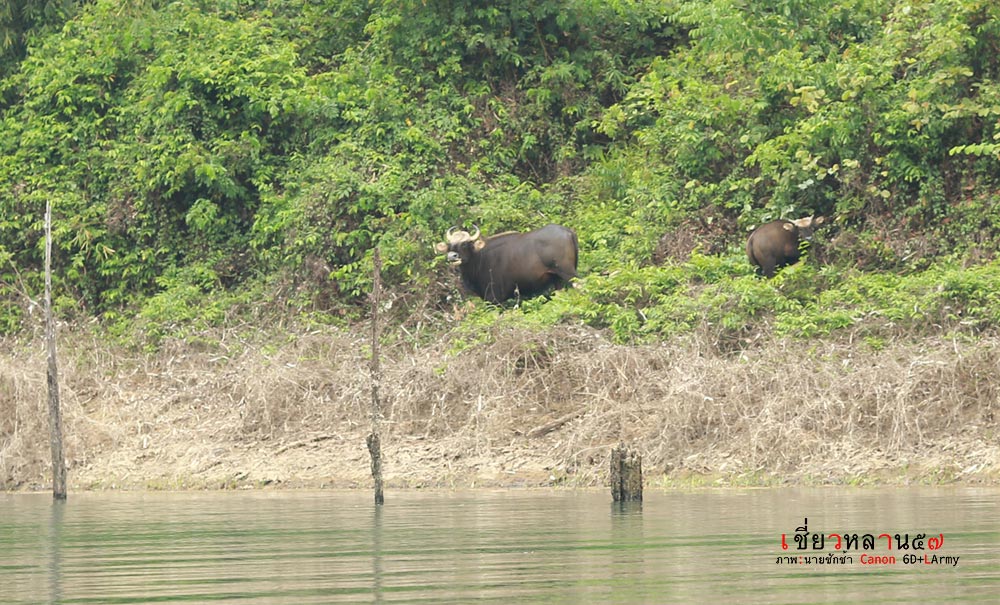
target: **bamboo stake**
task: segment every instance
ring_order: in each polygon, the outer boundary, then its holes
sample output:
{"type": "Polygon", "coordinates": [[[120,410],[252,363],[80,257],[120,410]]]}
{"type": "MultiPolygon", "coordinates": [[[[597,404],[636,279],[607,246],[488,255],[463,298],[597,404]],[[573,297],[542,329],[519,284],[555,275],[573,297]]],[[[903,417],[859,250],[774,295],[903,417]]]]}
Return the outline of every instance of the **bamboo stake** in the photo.
{"type": "Polygon", "coordinates": [[[378,310],[381,303],[381,259],[379,249],[377,246],[373,253],[374,276],[371,297],[371,339],[372,357],[370,367],[372,386],[371,425],[371,433],[366,440],[371,459],[372,476],[374,480],[375,504],[380,505],[384,504],[381,449],[379,430],[380,420],[382,416],[382,407],[380,397],[380,390],[381,382],[378,310]]]}
{"type": "Polygon", "coordinates": [[[45,334],[48,358],[47,376],[50,440],[53,476],[53,497],[58,500],[66,500],[66,470],[63,452],[62,427],[59,394],[58,373],[55,338],[55,322],[53,317],[51,301],[51,252],[52,246],[51,223],[51,201],[47,201],[45,217],[45,290],[44,299],[46,326],[45,334]]]}

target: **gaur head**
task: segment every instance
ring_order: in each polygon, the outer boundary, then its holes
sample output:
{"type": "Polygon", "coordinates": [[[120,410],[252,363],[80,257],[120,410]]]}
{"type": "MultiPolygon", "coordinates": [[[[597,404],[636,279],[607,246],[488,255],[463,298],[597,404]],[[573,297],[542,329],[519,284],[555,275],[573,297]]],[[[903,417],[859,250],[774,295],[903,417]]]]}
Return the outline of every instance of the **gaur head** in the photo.
{"type": "Polygon", "coordinates": [[[438,242],[435,246],[435,251],[441,254],[447,253],[447,261],[454,265],[458,265],[470,258],[474,252],[481,250],[485,245],[485,241],[480,236],[480,229],[473,224],[474,234],[454,227],[448,229],[444,242],[438,242]]]}

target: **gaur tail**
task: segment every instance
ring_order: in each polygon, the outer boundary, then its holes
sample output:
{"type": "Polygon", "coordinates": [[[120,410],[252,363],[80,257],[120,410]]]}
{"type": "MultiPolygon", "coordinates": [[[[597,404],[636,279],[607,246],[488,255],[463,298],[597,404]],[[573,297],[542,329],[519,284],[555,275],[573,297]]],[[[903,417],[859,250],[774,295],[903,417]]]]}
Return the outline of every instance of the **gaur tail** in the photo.
{"type": "Polygon", "coordinates": [[[567,283],[572,279],[578,276],[577,271],[579,250],[578,239],[574,230],[567,230],[571,236],[573,256],[570,266],[564,267],[557,263],[553,266],[549,268],[551,272],[562,280],[567,283]]]}
{"type": "Polygon", "coordinates": [[[566,282],[568,282],[573,278],[577,277],[578,256],[579,252],[578,239],[575,231],[569,230],[573,247],[573,256],[571,266],[566,268],[558,267],[557,270],[557,275],[566,282]]]}
{"type": "Polygon", "coordinates": [[[755,231],[748,239],[746,246],[746,253],[752,264],[759,266],[761,264],[754,253],[754,239],[755,231]]]}
{"type": "Polygon", "coordinates": [[[573,259],[573,276],[576,276],[576,274],[578,263],[578,254],[579,248],[578,243],[578,239],[575,231],[571,231],[573,247],[574,258],[573,259]]]}
{"type": "Polygon", "coordinates": [[[756,230],[754,230],[748,239],[746,246],[746,251],[748,258],[753,266],[755,273],[759,276],[765,276],[764,263],[757,256],[755,253],[754,246],[756,230]]]}

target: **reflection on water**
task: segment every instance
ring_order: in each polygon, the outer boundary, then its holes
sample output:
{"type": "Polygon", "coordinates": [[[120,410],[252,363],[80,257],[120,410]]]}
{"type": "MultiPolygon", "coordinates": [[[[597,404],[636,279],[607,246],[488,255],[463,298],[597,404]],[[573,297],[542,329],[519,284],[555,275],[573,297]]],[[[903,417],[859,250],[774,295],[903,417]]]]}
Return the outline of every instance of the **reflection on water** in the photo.
{"type": "MultiPolygon", "coordinates": [[[[374,507],[369,492],[296,492],[71,494],[68,502],[53,502],[49,495],[0,495],[0,603],[133,603],[214,602],[267,604],[282,603],[687,603],[726,600],[736,603],[900,603],[941,601],[994,602],[1000,590],[1000,489],[898,488],[894,489],[786,489],[647,492],[644,504],[614,504],[604,491],[562,491],[388,492],[385,507],[374,507]],[[944,548],[919,554],[959,557],[958,565],[903,564],[900,550],[893,565],[862,565],[855,550],[852,564],[816,565],[777,564],[778,557],[827,554],[833,549],[797,551],[793,535],[806,518],[811,533],[945,534],[944,548]],[[781,549],[781,535],[786,533],[790,551],[781,549]]],[[[875,550],[887,556],[884,537],[875,550]]]]}

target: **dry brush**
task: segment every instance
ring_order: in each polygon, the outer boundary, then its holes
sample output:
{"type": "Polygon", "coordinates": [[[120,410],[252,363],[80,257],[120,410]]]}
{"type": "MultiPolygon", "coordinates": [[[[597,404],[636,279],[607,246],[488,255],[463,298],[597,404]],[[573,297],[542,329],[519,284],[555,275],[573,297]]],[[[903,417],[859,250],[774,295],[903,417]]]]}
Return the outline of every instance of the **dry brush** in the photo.
{"type": "MultiPolygon", "coordinates": [[[[482,343],[453,352],[448,335],[429,345],[388,344],[383,350],[384,447],[388,485],[494,485],[545,484],[600,485],[605,479],[610,448],[623,440],[642,452],[647,478],[680,481],[716,480],[722,483],[971,481],[995,482],[1000,475],[998,430],[1000,340],[926,339],[878,348],[842,342],[771,341],[726,354],[693,338],[655,345],[613,345],[601,331],[565,326],[541,330],[499,325],[483,336],[482,343]]],[[[279,484],[292,486],[365,485],[368,471],[364,437],[370,427],[368,345],[363,334],[333,329],[291,334],[282,345],[221,342],[208,351],[180,345],[166,346],[154,355],[135,355],[74,335],[63,336],[63,386],[70,483],[76,487],[197,487],[279,484]]],[[[43,487],[47,475],[44,358],[41,346],[7,343],[0,350],[0,486],[7,489],[43,487]]]]}

